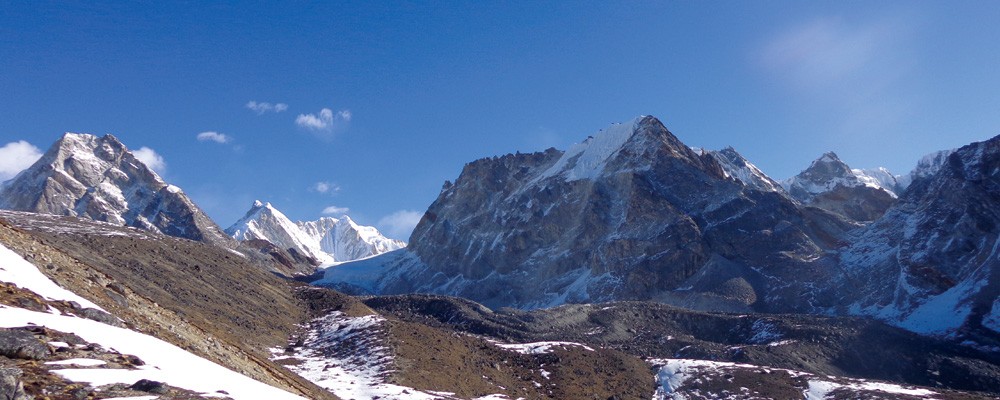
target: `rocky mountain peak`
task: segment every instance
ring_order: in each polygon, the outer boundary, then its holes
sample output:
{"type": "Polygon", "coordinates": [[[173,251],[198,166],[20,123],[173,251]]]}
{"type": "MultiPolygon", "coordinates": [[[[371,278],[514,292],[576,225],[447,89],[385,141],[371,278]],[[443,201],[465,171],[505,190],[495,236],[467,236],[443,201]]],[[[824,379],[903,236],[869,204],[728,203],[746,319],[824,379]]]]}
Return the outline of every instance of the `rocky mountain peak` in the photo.
{"type": "Polygon", "coordinates": [[[50,147],[37,162],[0,187],[0,208],[50,214],[76,216],[121,225],[125,225],[174,236],[228,246],[235,245],[210,218],[206,215],[176,186],[169,185],[131,153],[123,143],[111,134],[100,137],[88,134],[66,133],[50,147]]]}

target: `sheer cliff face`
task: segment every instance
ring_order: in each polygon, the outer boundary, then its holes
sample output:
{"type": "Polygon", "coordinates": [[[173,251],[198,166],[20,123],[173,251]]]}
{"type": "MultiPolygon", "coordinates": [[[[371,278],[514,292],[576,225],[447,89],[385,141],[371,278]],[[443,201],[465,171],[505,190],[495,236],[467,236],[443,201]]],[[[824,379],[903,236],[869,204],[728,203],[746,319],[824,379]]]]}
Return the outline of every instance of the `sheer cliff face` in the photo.
{"type": "Polygon", "coordinates": [[[461,295],[491,305],[534,307],[574,302],[620,299],[657,299],[696,307],[785,309],[789,306],[765,303],[759,299],[795,289],[772,284],[773,277],[796,273],[808,280],[820,278],[823,268],[814,268],[824,251],[838,245],[838,236],[852,225],[819,210],[803,210],[780,191],[762,190],[731,177],[711,154],[697,154],[671,134],[656,118],[643,117],[625,124],[615,125],[563,153],[555,150],[480,160],[467,165],[455,183],[447,185],[412,234],[410,250],[420,260],[399,268],[381,283],[386,292],[419,290],[461,295]]]}
{"type": "Polygon", "coordinates": [[[177,187],[166,183],[154,172],[137,159],[124,145],[113,136],[96,137],[92,135],[67,133],[49,149],[39,161],[0,187],[0,208],[49,214],[76,216],[119,225],[126,225],[173,236],[231,247],[235,243],[177,187]]]}

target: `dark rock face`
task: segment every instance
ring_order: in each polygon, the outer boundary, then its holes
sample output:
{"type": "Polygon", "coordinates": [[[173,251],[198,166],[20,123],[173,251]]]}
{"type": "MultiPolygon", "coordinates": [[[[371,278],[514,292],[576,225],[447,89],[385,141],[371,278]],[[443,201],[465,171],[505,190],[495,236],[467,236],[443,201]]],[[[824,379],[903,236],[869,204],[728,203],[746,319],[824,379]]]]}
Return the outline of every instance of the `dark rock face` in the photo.
{"type": "Polygon", "coordinates": [[[0,187],[0,208],[49,214],[76,216],[119,225],[125,225],[173,236],[231,247],[235,246],[234,242],[177,187],[165,183],[159,176],[140,161],[115,136],[107,135],[99,138],[93,135],[67,133],[49,149],[39,161],[0,187]]]}
{"type": "Polygon", "coordinates": [[[985,345],[1000,346],[1000,253],[1000,136],[987,141],[971,144],[951,153],[936,174],[915,180],[885,216],[858,233],[852,240],[854,244],[840,255],[840,263],[849,275],[843,286],[845,294],[860,299],[852,303],[854,313],[876,314],[891,322],[920,332],[940,334],[955,334],[985,345]]]}
{"type": "MultiPolygon", "coordinates": [[[[485,159],[468,164],[454,184],[447,184],[411,235],[410,257],[403,257],[375,288],[383,293],[430,292],[457,295],[495,306],[531,308],[567,303],[630,299],[653,299],[694,307],[735,310],[807,310],[823,302],[826,295],[795,284],[826,278],[828,268],[818,261],[825,251],[838,247],[842,233],[855,226],[822,210],[801,207],[781,192],[759,190],[729,176],[713,155],[694,153],[653,117],[645,117],[613,127],[562,153],[555,150],[485,159]],[[796,276],[778,285],[774,284],[784,276],[796,276]]],[[[337,270],[331,269],[326,277],[336,279],[337,270]]]]}
{"type": "Polygon", "coordinates": [[[168,392],[167,386],[162,382],[144,379],[141,379],[130,386],[130,389],[157,394],[164,394],[168,392]]]}
{"type": "Polygon", "coordinates": [[[839,214],[855,221],[864,222],[874,221],[881,217],[896,202],[896,198],[885,190],[866,186],[849,187],[837,184],[832,190],[815,195],[808,204],[817,207],[839,214]]]}
{"type": "Polygon", "coordinates": [[[43,360],[49,357],[50,351],[47,345],[35,338],[34,334],[26,330],[20,329],[14,329],[0,328],[0,355],[10,358],[20,359],[43,360]]]}

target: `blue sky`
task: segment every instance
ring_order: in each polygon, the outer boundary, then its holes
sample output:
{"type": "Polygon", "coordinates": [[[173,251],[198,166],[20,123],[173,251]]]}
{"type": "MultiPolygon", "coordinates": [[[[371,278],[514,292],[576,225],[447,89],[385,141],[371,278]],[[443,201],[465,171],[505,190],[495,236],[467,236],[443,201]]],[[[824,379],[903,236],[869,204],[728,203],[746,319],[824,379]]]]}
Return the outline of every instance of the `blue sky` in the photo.
{"type": "Polygon", "coordinates": [[[269,201],[294,219],[312,219],[345,209],[354,219],[405,238],[409,224],[435,199],[444,180],[456,178],[465,162],[488,156],[566,147],[610,124],[645,114],[657,115],[686,144],[716,149],[731,145],[777,180],[794,175],[825,151],[834,150],[854,168],[883,166],[905,174],[922,154],[992,137],[1000,131],[1000,2],[778,2],[371,2],[335,2],[275,2],[249,7],[242,3],[118,2],[69,5],[60,3],[20,2],[0,6],[0,146],[0,173],[10,173],[21,157],[30,156],[30,143],[43,151],[65,131],[115,134],[131,148],[161,157],[163,178],[181,187],[224,228],[241,216],[255,198],[269,201]]]}

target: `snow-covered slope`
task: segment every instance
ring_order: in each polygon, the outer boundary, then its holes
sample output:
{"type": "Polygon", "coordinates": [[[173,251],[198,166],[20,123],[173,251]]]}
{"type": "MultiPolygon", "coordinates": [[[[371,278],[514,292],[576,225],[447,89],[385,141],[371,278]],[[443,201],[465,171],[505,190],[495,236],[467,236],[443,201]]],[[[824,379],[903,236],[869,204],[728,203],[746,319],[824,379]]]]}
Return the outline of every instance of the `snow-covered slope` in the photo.
{"type": "MultiPolygon", "coordinates": [[[[87,359],[74,360],[75,367],[55,369],[55,373],[70,381],[90,384],[96,387],[120,383],[130,385],[141,379],[153,380],[213,397],[221,392],[235,399],[302,399],[297,396],[247,377],[149,335],[64,313],[50,307],[47,313],[10,306],[0,305],[0,328],[12,328],[32,325],[63,332],[71,332],[88,342],[98,344],[108,349],[137,357],[144,364],[134,369],[83,368],[104,365],[103,361],[87,359]]],[[[35,266],[4,246],[0,244],[0,280],[30,291],[52,301],[65,300],[95,307],[92,303],[59,286],[40,273],[35,266]]]]}
{"type": "Polygon", "coordinates": [[[234,242],[177,187],[166,183],[153,171],[136,158],[118,139],[111,135],[102,137],[86,134],[65,133],[35,164],[0,186],[0,208],[49,214],[77,216],[120,225],[126,225],[164,234],[231,247],[234,242]]]}
{"type": "Polygon", "coordinates": [[[931,177],[938,172],[947,160],[950,155],[954,153],[957,149],[950,149],[948,150],[943,150],[931,153],[924,156],[919,160],[917,165],[909,174],[899,177],[899,183],[900,187],[905,189],[914,181],[918,179],[931,177]]]}
{"type": "Polygon", "coordinates": [[[835,398],[876,399],[905,398],[910,399],[933,399],[942,398],[940,393],[931,389],[871,380],[812,374],[800,371],[725,362],[685,359],[650,359],[649,362],[657,368],[655,400],[706,398],[730,400],[753,398],[797,398],[809,400],[822,400],[835,398]]]}
{"type": "Polygon", "coordinates": [[[252,239],[266,240],[284,249],[292,249],[327,265],[334,263],[361,259],[406,247],[405,243],[397,240],[386,238],[375,227],[358,225],[347,215],[337,218],[324,217],[318,220],[294,223],[269,203],[255,201],[251,208],[244,217],[226,229],[226,233],[241,241],[252,239]]]}

